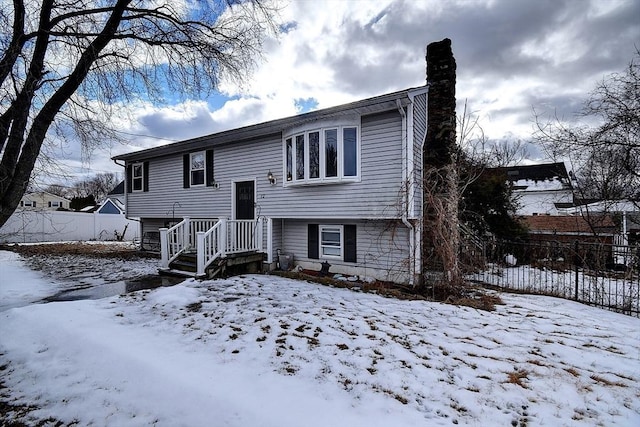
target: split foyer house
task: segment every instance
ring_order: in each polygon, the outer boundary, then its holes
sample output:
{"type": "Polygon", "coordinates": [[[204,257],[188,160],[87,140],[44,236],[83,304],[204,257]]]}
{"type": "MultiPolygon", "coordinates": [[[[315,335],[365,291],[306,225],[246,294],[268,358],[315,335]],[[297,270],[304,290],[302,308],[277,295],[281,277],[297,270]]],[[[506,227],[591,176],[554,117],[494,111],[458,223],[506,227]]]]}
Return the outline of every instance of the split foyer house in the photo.
{"type": "Polygon", "coordinates": [[[161,268],[179,271],[178,259],[183,252],[194,252],[196,276],[211,276],[214,268],[233,254],[260,253],[268,268],[275,268],[279,254],[293,254],[293,263],[304,268],[319,270],[324,262],[330,263],[330,271],[412,284],[420,275],[422,201],[420,181],[422,176],[422,148],[426,130],[428,86],[421,86],[333,107],[114,157],[126,169],[125,194],[127,216],[141,218],[143,235],[158,235],[162,254],[161,268]]]}

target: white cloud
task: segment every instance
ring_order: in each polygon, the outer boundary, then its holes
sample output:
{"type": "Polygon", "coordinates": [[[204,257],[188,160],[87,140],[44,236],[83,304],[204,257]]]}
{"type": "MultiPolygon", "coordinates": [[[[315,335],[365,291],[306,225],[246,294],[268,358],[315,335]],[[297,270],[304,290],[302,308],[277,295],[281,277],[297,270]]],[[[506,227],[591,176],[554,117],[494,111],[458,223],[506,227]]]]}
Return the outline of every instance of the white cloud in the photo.
{"type": "Polygon", "coordinates": [[[471,110],[476,112],[488,137],[499,139],[505,137],[527,139],[532,133],[533,108],[543,108],[571,115],[595,83],[607,74],[623,70],[635,52],[634,44],[640,39],[640,25],[636,22],[640,12],[640,3],[632,1],[568,1],[560,3],[550,0],[531,2],[527,0],[456,1],[381,1],[290,1],[280,14],[287,31],[277,40],[266,40],[264,54],[265,61],[258,66],[249,82],[241,87],[222,81],[220,92],[229,99],[217,104],[211,100],[193,100],[174,105],[158,106],[140,102],[121,106],[117,117],[119,129],[137,135],[148,135],[153,138],[132,136],[130,147],[113,147],[112,152],[120,153],[153,146],[172,140],[181,140],[300,113],[298,100],[313,99],[319,109],[425,83],[425,45],[449,37],[457,63],[457,97],[461,106],[467,98],[471,110]]]}

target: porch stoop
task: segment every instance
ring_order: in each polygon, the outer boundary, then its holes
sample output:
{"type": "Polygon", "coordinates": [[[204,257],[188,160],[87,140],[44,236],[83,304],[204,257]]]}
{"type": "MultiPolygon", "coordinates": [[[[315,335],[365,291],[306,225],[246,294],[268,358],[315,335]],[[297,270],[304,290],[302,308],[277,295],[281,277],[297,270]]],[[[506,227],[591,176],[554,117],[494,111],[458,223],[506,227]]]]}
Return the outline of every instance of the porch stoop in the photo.
{"type": "Polygon", "coordinates": [[[262,271],[262,264],[265,260],[270,262],[270,240],[267,238],[267,251],[263,246],[263,223],[266,223],[268,236],[271,232],[271,219],[267,218],[255,220],[197,219],[184,217],[182,221],[170,228],[160,228],[161,264],[160,273],[185,277],[206,278],[210,279],[231,274],[237,274],[262,271]]]}
{"type": "Polygon", "coordinates": [[[159,274],[164,275],[199,278],[202,279],[211,279],[249,273],[257,273],[262,272],[263,263],[266,257],[266,254],[253,251],[249,252],[230,254],[223,258],[218,258],[211,263],[205,270],[204,276],[197,276],[197,254],[192,252],[186,253],[182,253],[173,261],[169,265],[168,269],[159,268],[159,274]]]}

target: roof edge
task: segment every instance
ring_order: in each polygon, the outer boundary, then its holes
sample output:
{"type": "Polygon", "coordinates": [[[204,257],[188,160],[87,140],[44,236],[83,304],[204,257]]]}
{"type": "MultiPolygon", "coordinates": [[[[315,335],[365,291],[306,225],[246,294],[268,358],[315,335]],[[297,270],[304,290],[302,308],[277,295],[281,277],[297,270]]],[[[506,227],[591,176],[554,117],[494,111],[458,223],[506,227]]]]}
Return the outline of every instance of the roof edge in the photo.
{"type": "Polygon", "coordinates": [[[416,91],[426,90],[426,85],[401,90],[348,103],[287,117],[219,132],[160,146],[114,156],[111,160],[118,161],[133,161],[168,155],[219,145],[235,142],[239,142],[281,133],[284,129],[320,119],[338,116],[348,111],[370,108],[376,106],[381,106],[379,111],[361,111],[360,114],[380,112],[398,108],[395,100],[405,98],[402,106],[410,104],[409,94],[416,91]]]}

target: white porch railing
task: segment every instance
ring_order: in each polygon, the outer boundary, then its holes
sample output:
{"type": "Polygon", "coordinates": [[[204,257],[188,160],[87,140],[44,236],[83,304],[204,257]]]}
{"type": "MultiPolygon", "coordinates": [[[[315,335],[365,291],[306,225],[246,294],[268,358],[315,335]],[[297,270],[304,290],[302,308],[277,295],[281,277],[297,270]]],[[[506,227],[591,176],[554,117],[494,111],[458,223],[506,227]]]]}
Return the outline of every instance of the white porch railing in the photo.
{"type": "Polygon", "coordinates": [[[262,251],[262,221],[258,220],[229,220],[227,223],[226,253],[229,254],[250,251],[262,251]]]}
{"type": "Polygon", "coordinates": [[[201,232],[205,232],[209,230],[216,225],[219,221],[218,219],[191,219],[189,223],[190,246],[195,248],[197,243],[196,239],[197,233],[201,232]]]}
{"type": "Polygon", "coordinates": [[[207,267],[216,259],[230,254],[255,251],[264,252],[263,243],[263,220],[190,219],[189,217],[184,217],[183,221],[168,229],[164,228],[160,229],[161,251],[161,268],[168,269],[170,263],[182,253],[192,248],[196,248],[196,276],[203,276],[207,267]]]}
{"type": "Polygon", "coordinates": [[[170,263],[177,258],[180,254],[189,248],[189,217],[184,217],[182,221],[175,225],[169,228],[160,228],[161,264],[161,268],[168,268],[170,263]]]}
{"type": "Polygon", "coordinates": [[[224,256],[224,249],[226,246],[226,219],[220,219],[214,226],[205,232],[197,232],[197,276],[202,276],[205,274],[205,270],[216,258],[224,256]]]}

